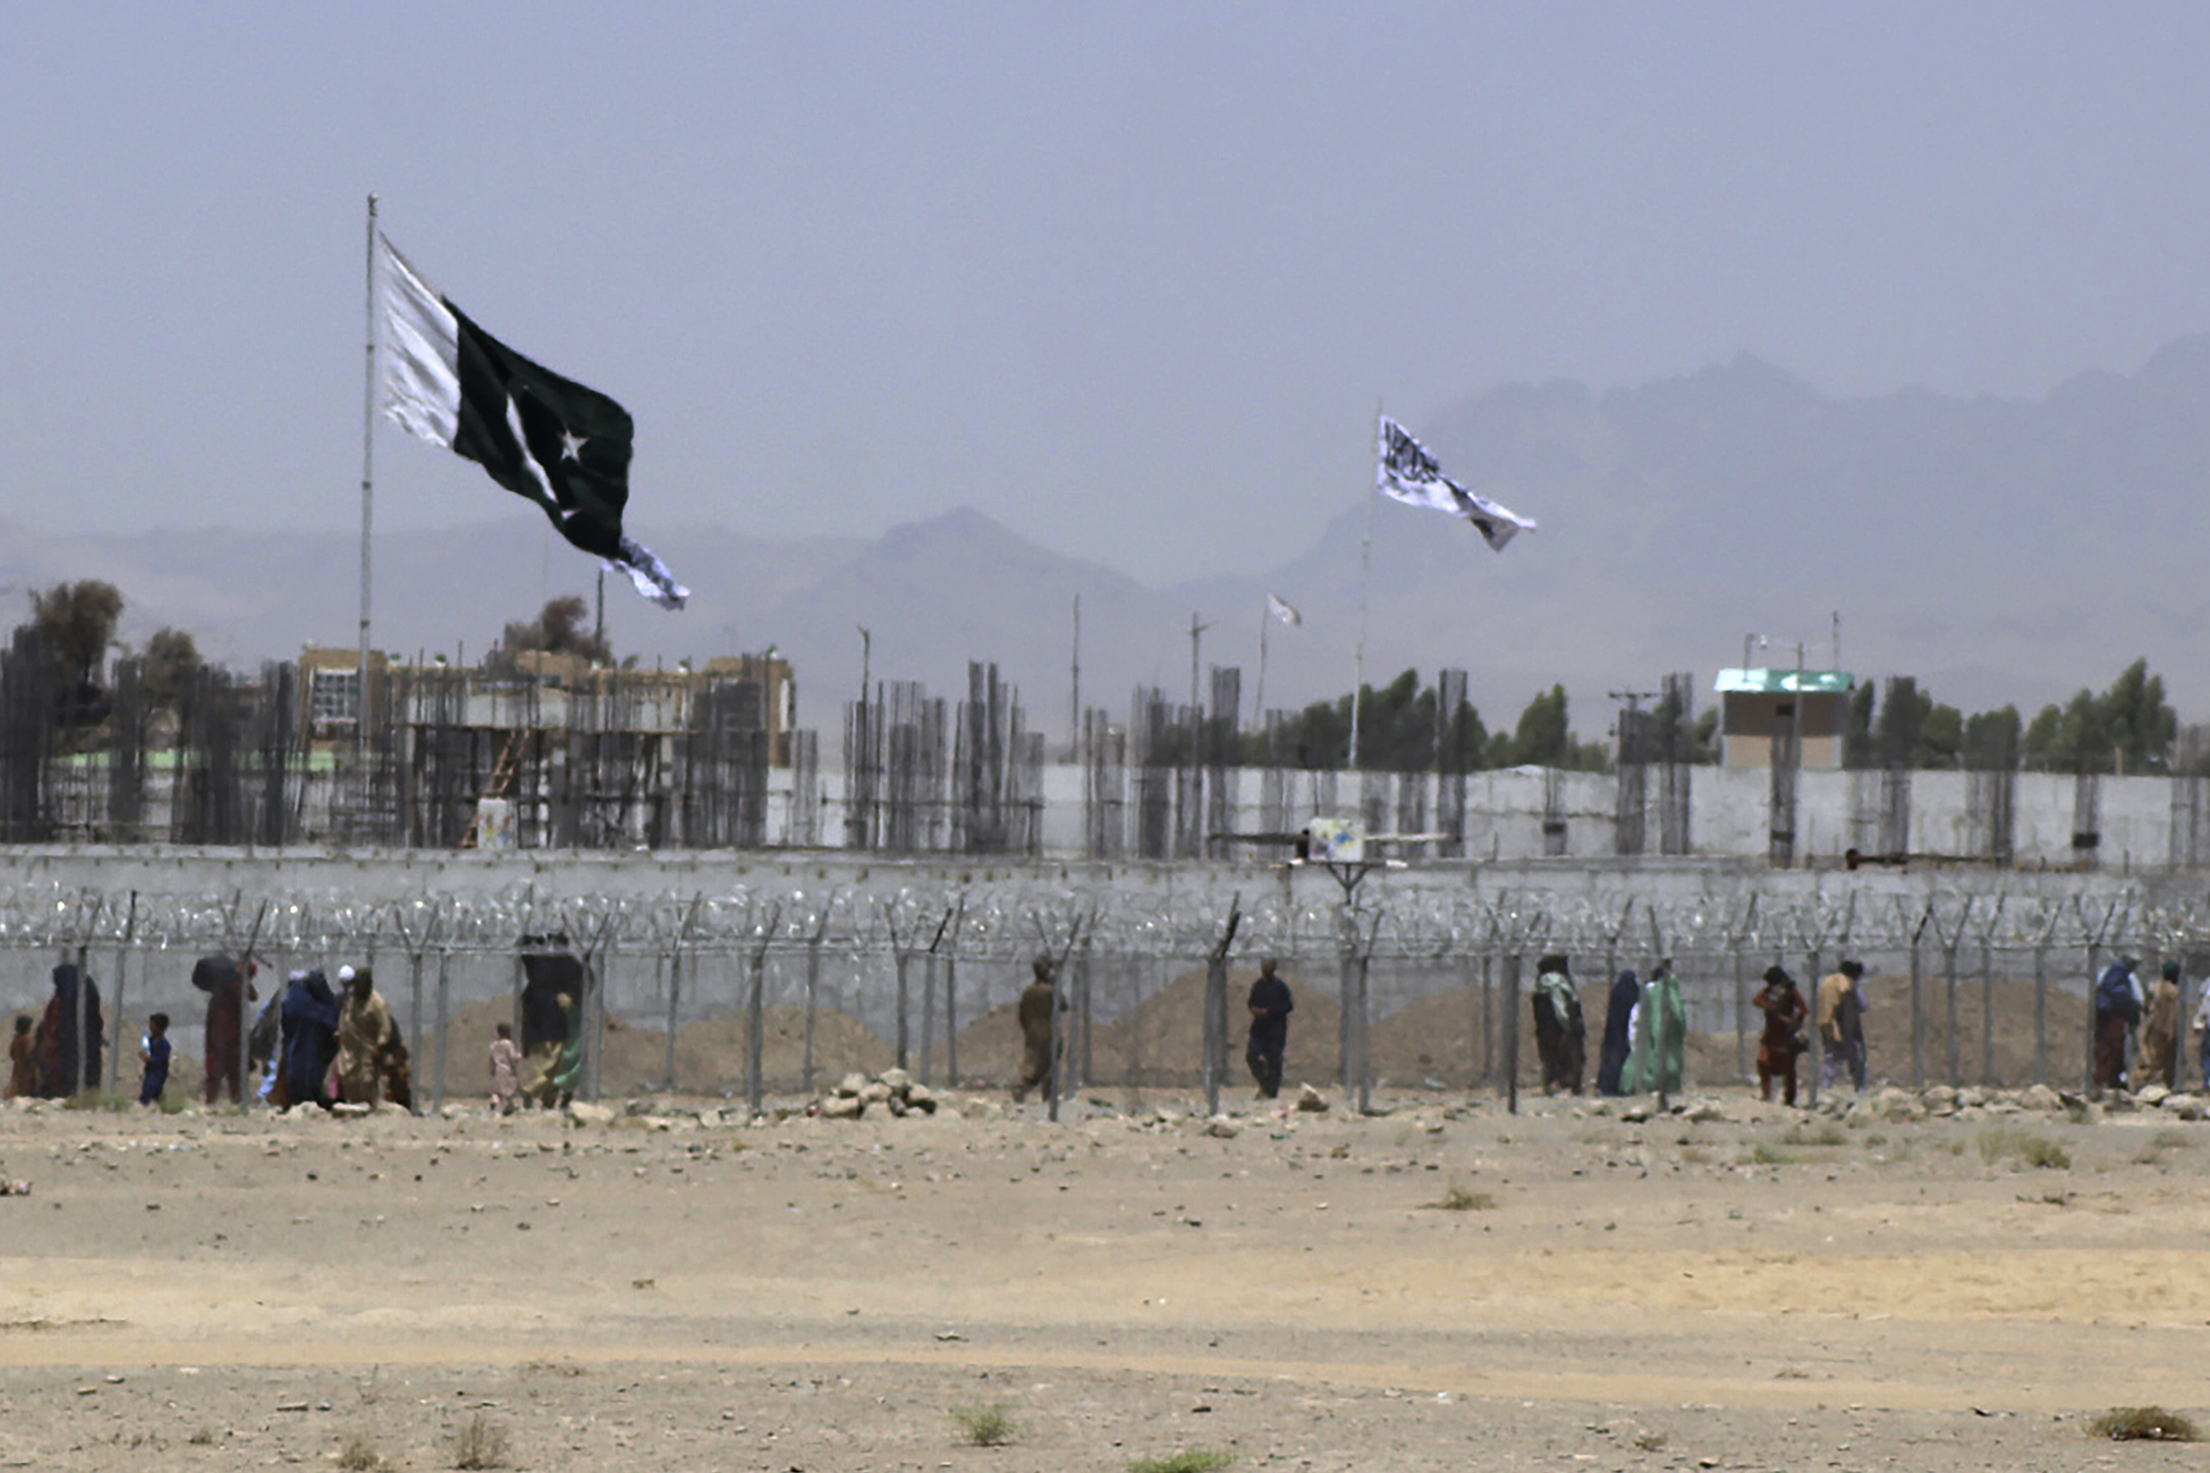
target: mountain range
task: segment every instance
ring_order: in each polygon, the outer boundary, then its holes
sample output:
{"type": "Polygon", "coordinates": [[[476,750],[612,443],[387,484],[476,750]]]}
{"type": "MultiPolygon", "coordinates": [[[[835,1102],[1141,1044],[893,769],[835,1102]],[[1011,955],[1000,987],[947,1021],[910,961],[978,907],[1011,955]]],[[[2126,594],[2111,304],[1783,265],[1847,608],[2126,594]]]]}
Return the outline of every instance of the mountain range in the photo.
{"type": "MultiPolygon", "coordinates": [[[[1915,388],[1870,398],[1835,398],[1748,354],[1679,378],[1600,392],[1570,381],[1501,387],[1448,406],[1413,427],[1453,477],[1542,522],[1496,555],[1466,527],[1430,512],[1363,498],[1313,530],[1309,550],[1279,567],[1166,585],[1026,540],[966,508],[859,535],[769,539],[722,527],[640,529],[696,591],[690,608],[671,617],[641,604],[617,578],[606,594],[610,639],[648,664],[775,646],[795,663],[803,724],[834,734],[867,656],[876,679],[920,679],[937,695],[963,693],[968,659],[993,660],[1021,690],[1032,726],[1066,731],[1079,595],[1082,701],[1121,713],[1139,683],[1187,695],[1194,614],[1203,664],[1241,665],[1247,709],[1254,697],[1265,595],[1274,591],[1303,611],[1302,627],[1269,627],[1266,704],[1292,705],[1348,689],[1360,641],[1363,549],[1371,529],[1364,670],[1377,685],[1404,669],[1461,665],[1487,722],[1507,725],[1534,693],[1562,680],[1584,737],[1607,728],[1612,690],[1652,690],[1666,672],[1693,671],[1699,691],[1749,648],[1756,664],[1830,666],[1839,617],[1841,665],[1867,678],[1912,673],[1933,697],[1968,709],[2059,700],[2146,655],[2187,721],[2210,707],[2210,673],[2195,656],[2210,539],[2210,334],[2172,341],[2134,373],[2083,372],[2037,400],[1942,395],[1915,388]]],[[[0,520],[0,596],[87,576],[115,582],[129,601],[121,637],[134,644],[165,623],[191,630],[209,656],[237,666],[358,639],[358,539],[349,533],[206,527],[85,536],[0,520]]],[[[374,542],[377,645],[469,657],[554,595],[592,592],[593,568],[518,501],[509,512],[456,528],[381,533],[374,542]]],[[[1172,513],[1153,513],[1161,539],[1177,535],[1172,513]]]]}

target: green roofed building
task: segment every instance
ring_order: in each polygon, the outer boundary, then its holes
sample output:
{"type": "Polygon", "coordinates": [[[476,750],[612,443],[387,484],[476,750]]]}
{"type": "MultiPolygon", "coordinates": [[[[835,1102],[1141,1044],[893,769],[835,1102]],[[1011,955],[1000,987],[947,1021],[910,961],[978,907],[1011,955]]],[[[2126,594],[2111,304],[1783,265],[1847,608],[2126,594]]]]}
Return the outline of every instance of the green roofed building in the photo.
{"type": "Polygon", "coordinates": [[[1729,768],[1756,768],[1773,766],[1777,744],[1787,740],[1791,723],[1800,722],[1800,767],[1806,769],[1839,769],[1843,764],[1843,737],[1849,696],[1856,683],[1851,672],[1760,668],[1719,670],[1714,688],[1722,703],[1722,763],[1729,768]]]}

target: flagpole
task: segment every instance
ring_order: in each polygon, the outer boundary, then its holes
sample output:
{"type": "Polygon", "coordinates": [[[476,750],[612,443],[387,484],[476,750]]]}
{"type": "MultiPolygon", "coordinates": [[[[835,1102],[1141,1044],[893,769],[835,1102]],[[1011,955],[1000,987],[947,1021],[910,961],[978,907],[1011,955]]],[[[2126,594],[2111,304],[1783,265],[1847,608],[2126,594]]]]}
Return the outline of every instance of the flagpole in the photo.
{"type": "Polygon", "coordinates": [[[1263,699],[1268,658],[1268,627],[1273,617],[1270,604],[1261,603],[1261,634],[1256,692],[1254,698],[1254,733],[1263,734],[1264,722],[1264,710],[1263,699]]]}
{"type": "MultiPolygon", "coordinates": [[[[1362,569],[1358,640],[1356,647],[1348,767],[1355,774],[1359,765],[1359,729],[1364,681],[1363,675],[1368,623],[1368,599],[1372,559],[1372,537],[1375,494],[1372,487],[1367,492],[1362,550],[1362,569]]],[[[1374,420],[1378,425],[1383,408],[1378,399],[1374,420]]]]}
{"type": "Polygon", "coordinates": [[[362,458],[360,558],[360,602],[355,731],[355,767],[362,786],[361,797],[365,809],[372,601],[373,430],[376,388],[376,306],[375,275],[378,196],[372,192],[367,196],[365,269],[364,358],[364,412],[362,458]]]}

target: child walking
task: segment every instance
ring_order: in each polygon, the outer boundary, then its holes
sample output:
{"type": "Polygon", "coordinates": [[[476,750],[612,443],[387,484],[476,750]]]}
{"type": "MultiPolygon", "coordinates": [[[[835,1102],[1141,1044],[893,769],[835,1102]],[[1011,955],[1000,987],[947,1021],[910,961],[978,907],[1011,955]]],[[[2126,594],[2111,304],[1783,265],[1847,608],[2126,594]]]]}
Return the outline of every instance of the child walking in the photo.
{"type": "Polygon", "coordinates": [[[502,1115],[513,1113],[519,1093],[518,1070],[521,1059],[520,1051],[512,1040],[510,1023],[500,1022],[495,1025],[497,1037],[490,1047],[489,1062],[492,1079],[491,1102],[494,1109],[502,1115]]]}
{"type": "Polygon", "coordinates": [[[38,1070],[32,1019],[27,1015],[18,1015],[15,1020],[14,1034],[10,1047],[11,1069],[6,1094],[7,1098],[28,1097],[37,1094],[38,1070]]]}
{"type": "Polygon", "coordinates": [[[142,1106],[160,1104],[168,1075],[172,1050],[167,1034],[170,1019],[165,1012],[155,1012],[149,1018],[149,1030],[139,1052],[144,1067],[139,1102],[142,1106]]]}

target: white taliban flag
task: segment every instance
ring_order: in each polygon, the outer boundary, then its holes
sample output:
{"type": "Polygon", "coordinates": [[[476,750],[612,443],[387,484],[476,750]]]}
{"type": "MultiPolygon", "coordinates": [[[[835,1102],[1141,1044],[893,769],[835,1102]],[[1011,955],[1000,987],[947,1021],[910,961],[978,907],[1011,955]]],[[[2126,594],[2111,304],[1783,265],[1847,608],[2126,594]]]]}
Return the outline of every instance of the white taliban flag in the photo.
{"type": "Polygon", "coordinates": [[[1535,530],[1538,523],[1453,482],[1442,473],[1436,460],[1399,424],[1384,414],[1379,420],[1377,486],[1385,494],[1403,503],[1441,511],[1468,521],[1494,550],[1501,551],[1520,530],[1535,530]]]}
{"type": "Polygon", "coordinates": [[[1297,627],[1303,623],[1301,614],[1295,607],[1279,596],[1270,592],[1267,596],[1267,612],[1271,617],[1288,626],[1297,627]]]}

